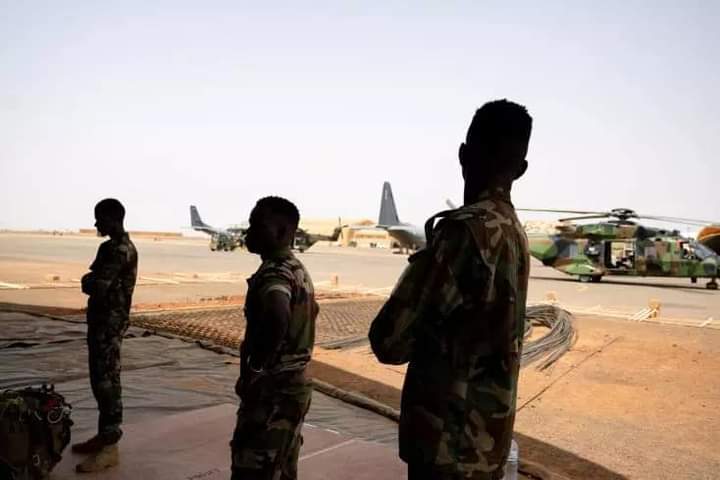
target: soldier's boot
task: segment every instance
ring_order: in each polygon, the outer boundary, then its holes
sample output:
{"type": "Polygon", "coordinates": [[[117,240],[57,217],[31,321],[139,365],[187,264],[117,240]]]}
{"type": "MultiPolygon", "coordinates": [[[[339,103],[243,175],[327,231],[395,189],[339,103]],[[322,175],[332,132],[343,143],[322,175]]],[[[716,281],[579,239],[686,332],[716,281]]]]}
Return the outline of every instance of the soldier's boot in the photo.
{"type": "Polygon", "coordinates": [[[83,442],[79,443],[73,444],[71,448],[72,452],[76,453],[85,454],[97,453],[106,445],[97,434],[91,438],[83,442]]]}
{"type": "Polygon", "coordinates": [[[100,451],[91,455],[82,462],[76,466],[76,472],[83,473],[97,472],[118,465],[119,461],[119,452],[117,443],[110,445],[104,446],[100,451]]]}

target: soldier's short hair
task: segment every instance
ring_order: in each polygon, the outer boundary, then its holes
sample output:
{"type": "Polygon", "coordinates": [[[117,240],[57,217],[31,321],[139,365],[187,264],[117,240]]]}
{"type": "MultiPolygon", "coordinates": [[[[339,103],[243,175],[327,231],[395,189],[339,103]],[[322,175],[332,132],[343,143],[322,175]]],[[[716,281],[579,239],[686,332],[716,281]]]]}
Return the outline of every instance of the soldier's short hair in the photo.
{"type": "Polygon", "coordinates": [[[525,106],[504,99],[488,102],[476,111],[467,133],[466,142],[468,146],[478,147],[492,151],[496,150],[501,144],[510,141],[528,144],[532,127],[532,119],[525,106]]]}
{"type": "Polygon", "coordinates": [[[298,226],[300,217],[298,209],[292,202],[284,198],[277,196],[267,196],[257,201],[255,208],[257,210],[263,209],[272,213],[280,216],[286,220],[289,224],[295,228],[298,226]]]}
{"type": "Polygon", "coordinates": [[[102,200],[96,204],[95,209],[96,214],[100,213],[109,217],[115,220],[123,221],[125,214],[125,209],[119,200],[112,198],[107,198],[102,200]]]}

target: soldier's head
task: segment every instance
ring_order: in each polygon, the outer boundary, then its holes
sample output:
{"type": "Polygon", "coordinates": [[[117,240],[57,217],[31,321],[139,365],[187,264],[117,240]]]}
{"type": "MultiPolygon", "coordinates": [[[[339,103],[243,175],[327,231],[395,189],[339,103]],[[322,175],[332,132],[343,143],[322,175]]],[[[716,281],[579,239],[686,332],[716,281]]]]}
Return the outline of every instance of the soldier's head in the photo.
{"type": "Polygon", "coordinates": [[[527,168],[526,156],[532,127],[532,119],[524,106],[503,99],[487,103],[477,110],[468,129],[466,141],[460,145],[459,156],[463,177],[466,182],[474,185],[478,188],[507,184],[523,175],[527,168]]]}
{"type": "Polygon", "coordinates": [[[124,229],[123,222],[124,222],[125,210],[123,206],[117,199],[111,198],[106,198],[96,204],[94,211],[96,221],[95,226],[99,236],[113,236],[124,233],[124,229]]]}
{"type": "Polygon", "coordinates": [[[274,196],[269,196],[258,200],[250,215],[249,226],[246,235],[246,244],[249,251],[261,255],[271,253],[291,246],[299,223],[299,213],[297,208],[293,203],[286,199],[274,196]]]}

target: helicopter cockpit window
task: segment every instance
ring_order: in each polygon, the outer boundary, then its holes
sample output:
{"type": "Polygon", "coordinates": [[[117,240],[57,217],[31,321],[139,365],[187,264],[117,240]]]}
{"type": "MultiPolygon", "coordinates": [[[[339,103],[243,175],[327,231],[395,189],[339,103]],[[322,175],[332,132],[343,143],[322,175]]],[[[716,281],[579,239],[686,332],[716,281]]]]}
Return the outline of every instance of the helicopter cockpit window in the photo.
{"type": "Polygon", "coordinates": [[[703,260],[714,256],[715,254],[713,251],[704,245],[698,243],[694,243],[689,246],[691,250],[695,255],[698,259],[703,260]]]}

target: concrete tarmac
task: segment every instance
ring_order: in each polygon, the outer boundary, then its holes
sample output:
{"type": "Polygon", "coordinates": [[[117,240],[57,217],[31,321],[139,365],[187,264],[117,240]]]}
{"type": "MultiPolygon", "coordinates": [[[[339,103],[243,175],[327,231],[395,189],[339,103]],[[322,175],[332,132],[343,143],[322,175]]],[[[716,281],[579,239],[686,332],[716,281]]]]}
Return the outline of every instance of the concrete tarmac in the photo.
{"type": "MultiPolygon", "coordinates": [[[[693,285],[688,279],[607,277],[600,283],[584,284],[533,260],[529,290],[529,302],[538,302],[553,299],[577,313],[595,313],[618,318],[628,318],[641,313],[653,299],[660,302],[660,319],[711,328],[720,328],[720,291],[706,290],[703,282],[693,285]]],[[[206,238],[165,239],[134,238],[139,254],[139,279],[134,300],[137,304],[158,303],[195,302],[208,298],[244,294],[247,279],[259,265],[258,257],[240,249],[233,252],[210,252],[206,238]]],[[[94,257],[101,239],[94,237],[0,233],[0,302],[82,308],[86,300],[79,290],[79,281],[94,257]]],[[[308,268],[319,290],[337,290],[388,295],[407,262],[407,256],[380,249],[359,249],[336,247],[323,242],[298,256],[308,268]]]]}

